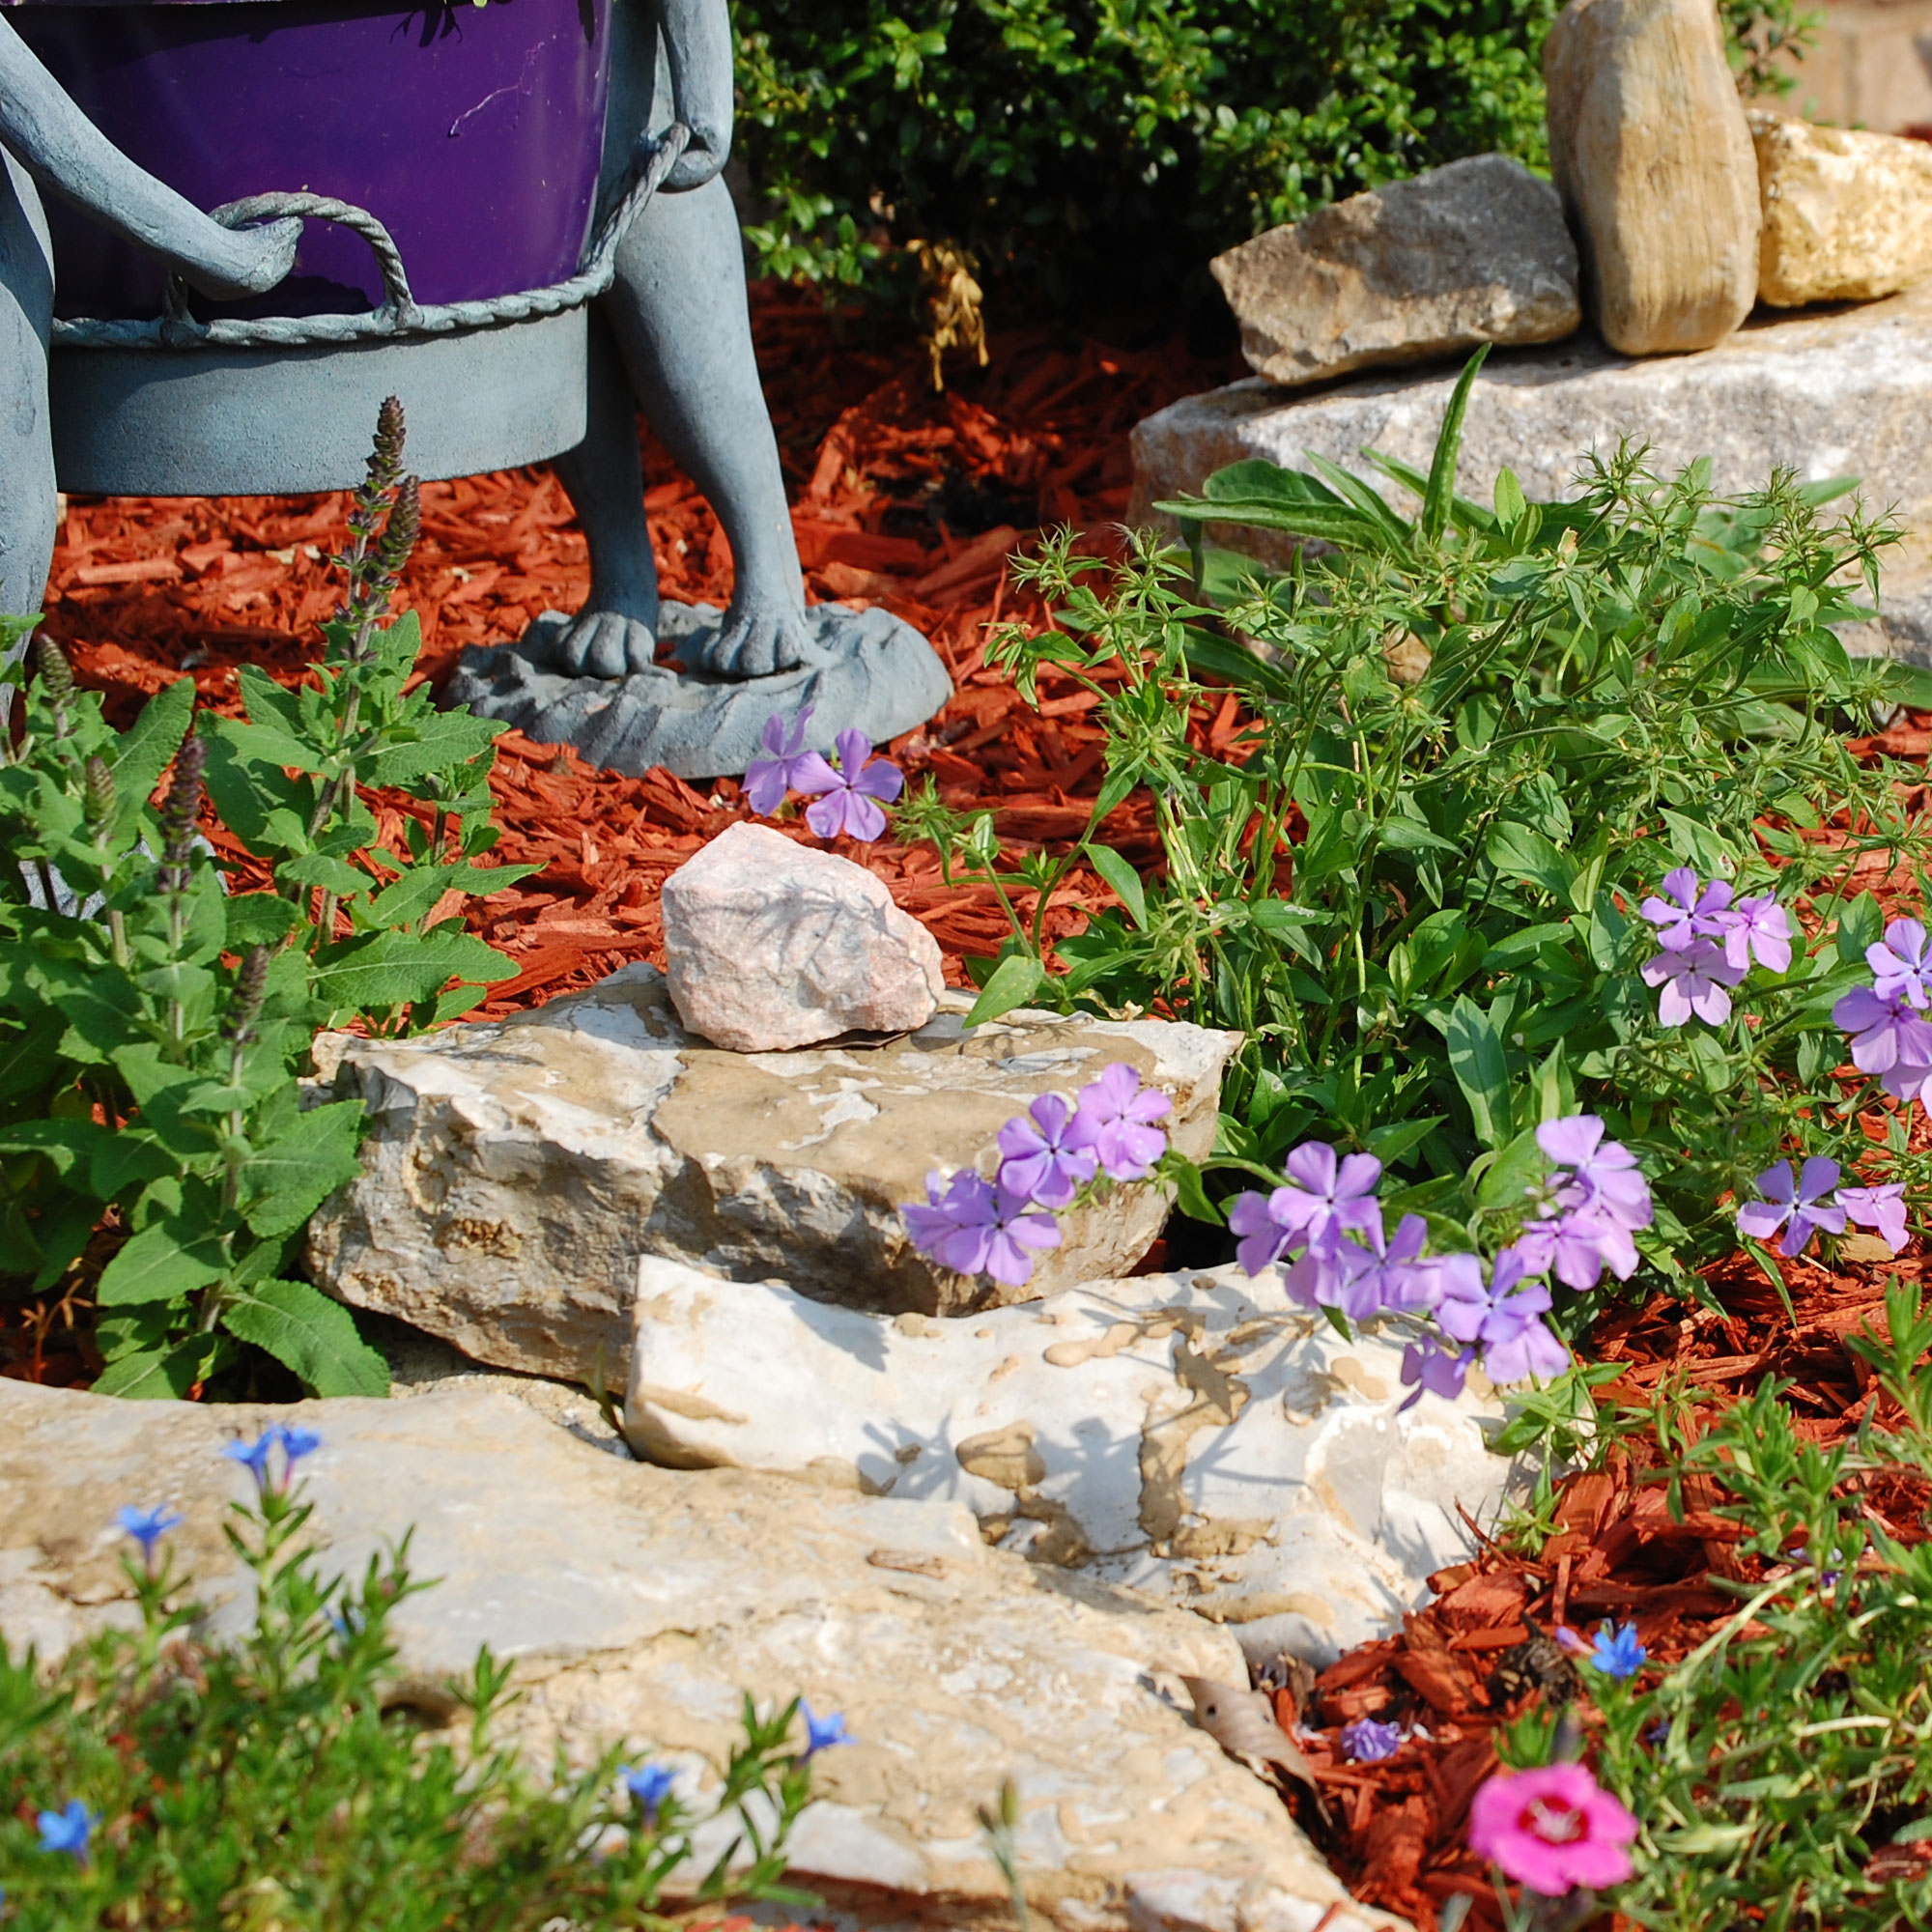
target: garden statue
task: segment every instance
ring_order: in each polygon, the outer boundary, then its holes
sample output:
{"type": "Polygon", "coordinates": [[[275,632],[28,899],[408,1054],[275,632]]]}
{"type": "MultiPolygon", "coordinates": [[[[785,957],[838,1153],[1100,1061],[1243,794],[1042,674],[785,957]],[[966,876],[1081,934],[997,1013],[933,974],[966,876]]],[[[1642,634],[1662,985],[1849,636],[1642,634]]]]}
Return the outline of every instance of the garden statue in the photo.
{"type": "Polygon", "coordinates": [[[810,742],[855,725],[878,740],[923,721],[946,699],[951,682],[925,639],[885,611],[805,606],[776,446],[751,347],[741,242],[721,173],[731,134],[730,38],[724,0],[517,0],[517,5],[346,13],[320,0],[233,0],[218,9],[26,0],[0,18],[0,381],[24,396],[6,413],[0,480],[0,611],[36,610],[51,548],[54,487],[129,495],[271,494],[343,488],[358,481],[377,405],[393,392],[407,407],[412,468],[431,478],[555,459],[590,544],[591,596],[575,617],[547,612],[517,646],[469,651],[448,696],[623,770],[663,762],[686,778],[743,771],[770,716],[813,708],[810,742]],[[637,403],[718,512],[737,566],[730,611],[657,604],[634,424],[637,403]],[[56,191],[43,221],[33,181],[56,191]]]}

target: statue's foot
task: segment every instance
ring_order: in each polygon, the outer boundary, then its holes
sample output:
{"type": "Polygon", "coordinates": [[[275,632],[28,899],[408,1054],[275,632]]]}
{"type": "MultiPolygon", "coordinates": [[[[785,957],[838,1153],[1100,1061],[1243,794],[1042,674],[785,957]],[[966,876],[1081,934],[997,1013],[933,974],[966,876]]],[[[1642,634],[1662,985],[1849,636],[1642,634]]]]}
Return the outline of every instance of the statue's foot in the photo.
{"type": "Polygon", "coordinates": [[[717,678],[739,681],[826,664],[829,653],[816,638],[807,611],[785,599],[735,598],[718,631],[703,633],[679,650],[681,662],[717,678]]]}
{"type": "Polygon", "coordinates": [[[553,611],[543,612],[528,626],[522,646],[533,663],[565,675],[615,679],[653,669],[658,639],[653,627],[639,619],[587,605],[574,616],[553,611]]]}

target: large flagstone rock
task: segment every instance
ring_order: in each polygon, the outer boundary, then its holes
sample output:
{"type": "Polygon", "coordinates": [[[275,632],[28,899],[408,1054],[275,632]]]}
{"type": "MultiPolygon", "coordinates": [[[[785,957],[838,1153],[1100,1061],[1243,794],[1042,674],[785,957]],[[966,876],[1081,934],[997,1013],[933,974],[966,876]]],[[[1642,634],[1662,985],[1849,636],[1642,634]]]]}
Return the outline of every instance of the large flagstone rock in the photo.
{"type": "Polygon", "coordinates": [[[1552,175],[1579,238],[1592,318],[1610,346],[1633,355],[1710,348],[1737,327],[1751,309],[1756,295],[1760,212],[1755,155],[1712,0],[1571,0],[1548,33],[1544,55],[1552,175]]]}
{"type": "MultiPolygon", "coordinates": [[[[1932,403],[1932,281],[1884,300],[1840,313],[1777,315],[1752,321],[1719,347],[1694,357],[1631,359],[1583,335],[1557,346],[1492,353],[1472,388],[1458,471],[1461,490],[1487,502],[1502,467],[1513,469],[1529,497],[1570,497],[1586,454],[1614,455],[1623,438],[1649,447],[1652,469],[1666,476],[1708,455],[1719,491],[1739,494],[1764,486],[1776,467],[1795,469],[1802,481],[1855,475],[1871,509],[1894,508],[1909,536],[1885,566],[1881,621],[1848,644],[1932,664],[1932,440],[1923,431],[1932,403]]],[[[1451,368],[1421,374],[1356,376],[1315,395],[1297,395],[1253,379],[1179,401],[1140,424],[1133,434],[1135,487],[1130,522],[1152,523],[1154,501],[1198,491],[1212,470],[1253,457],[1306,469],[1310,451],[1363,472],[1362,446],[1372,446],[1427,470],[1457,372],[1451,368]]],[[[1209,529],[1210,541],[1284,562],[1290,548],[1249,531],[1209,529]]],[[[1408,514],[1415,506],[1398,487],[1378,484],[1408,514]]]]}
{"type": "Polygon", "coordinates": [[[1429,1599],[1426,1577],[1472,1552],[1466,1516],[1487,1526],[1498,1517],[1514,1469],[1485,1445],[1503,1418],[1501,1404],[1483,1386],[1452,1404],[1429,1395],[1403,1411],[1402,1347],[1416,1331],[1397,1321],[1347,1341],[1323,1320],[1290,1303],[1275,1272],[1250,1282],[1237,1267],[1090,1284],[1041,1301],[960,1319],[883,1318],[813,1302],[777,1284],[724,1283],[670,1262],[641,1264],[624,1428],[639,1453],[680,1466],[740,1466],[786,1472],[887,1494],[964,1502],[1002,1548],[1145,1592],[1228,1626],[1256,1662],[1289,1649],[1319,1662],[1392,1629],[1429,1599]]]}
{"type": "MultiPolygon", "coordinates": [[[[1170,1096],[1173,1144],[1203,1158],[1214,1141],[1220,1074],[1237,1036],[1160,1021],[1110,1022],[1020,1012],[967,1032],[960,994],[927,1027],[889,1042],[742,1056],[707,1044],[684,1031],[656,970],[633,965],[588,990],[499,1023],[470,1024],[399,1043],[328,1036],[320,1049],[339,1093],[362,1098],[372,1118],[360,1178],[327,1204],[310,1224],[309,1262],[317,1282],[348,1303],[402,1319],[497,1367],[585,1381],[598,1372],[622,1386],[639,1259],[655,1254],[749,1280],[778,1273],[809,1295],[887,1312],[944,1313],[977,1305],[993,1294],[915,1253],[907,1240],[897,1204],[923,1199],[926,1172],[986,1162],[1001,1126],[1045,1091],[1073,1092],[1112,1061],[1129,1063],[1170,1096]]],[[[1130,1268],[1159,1234],[1168,1207],[1159,1187],[1140,1185],[1062,1217],[1064,1238],[1019,1293],[1038,1294],[1130,1268]]]]}
{"type": "Polygon", "coordinates": [[[1365,1932],[1402,1922],[1351,1903],[1269,1789],[1193,1726],[1180,1673],[1241,1681],[1240,1654],[1224,1631],[986,1548],[967,1511],[949,1501],[875,1500],[754,1473],[670,1473],[600,1455],[502,1394],[455,1388],[396,1402],[330,1401],[279,1409],[129,1403],[0,1380],[0,1633],[49,1657],[105,1624],[134,1622],[115,1510],[170,1501],[186,1519],[171,1540],[225,1632],[247,1619],[251,1582],[221,1536],[229,1500],[247,1493],[248,1477],[220,1446],[278,1419],[316,1430],[324,1445],[300,1466],[328,1568],[355,1576],[412,1530],[412,1569],[436,1586],[398,1605],[399,1675],[429,1705],[484,1643],[514,1663],[523,1697],[504,1721],[541,1763],[559,1740],[579,1763],[612,1739],[678,1767],[685,1789],[714,1790],[735,1734],[741,1693],[842,1713],[857,1742],[815,1761],[817,1797],[793,1839],[793,1875],[868,1928],[932,1924],[1008,1932],[1011,1910],[975,1818],[1009,1775],[1020,1792],[1019,1861],[1032,1909],[1065,1932],[1365,1932]]]}
{"type": "Polygon", "coordinates": [[[1482,344],[1546,342],[1570,335],[1579,324],[1577,252],[1554,189],[1510,156],[1477,156],[1331,204],[1298,223],[1276,228],[1216,257],[1210,267],[1241,328],[1243,354],[1257,373],[1284,385],[1324,380],[1357,368],[1420,360],[1482,344]]]}

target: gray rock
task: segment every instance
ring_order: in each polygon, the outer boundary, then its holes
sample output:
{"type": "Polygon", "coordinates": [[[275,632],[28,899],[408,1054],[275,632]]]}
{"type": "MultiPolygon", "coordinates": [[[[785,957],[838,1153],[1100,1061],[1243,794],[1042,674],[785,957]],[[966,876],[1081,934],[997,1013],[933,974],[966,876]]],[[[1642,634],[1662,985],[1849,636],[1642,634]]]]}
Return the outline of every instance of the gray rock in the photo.
{"type": "Polygon", "coordinates": [[[1257,373],[1283,385],[1318,381],[1368,366],[1414,361],[1488,343],[1541,343],[1562,339],[1579,326],[1577,256],[1555,190],[1509,156],[1486,154],[1331,204],[1299,223],[1276,228],[1215,258],[1210,267],[1240,326],[1243,354],[1257,373]]]}
{"type": "MultiPolygon", "coordinates": [[[[829,753],[839,730],[857,727],[879,744],[931,718],[952,693],[951,679],[931,646],[916,630],[879,607],[860,612],[837,604],[820,604],[807,612],[822,659],[790,671],[742,681],[663,668],[615,679],[569,675],[544,667],[540,642],[466,649],[445,692],[445,702],[501,720],[542,743],[569,743],[592,763],[634,776],[660,765],[685,780],[740,775],[760,753],[760,735],[773,714],[790,720],[806,705],[814,708],[805,738],[808,747],[829,753]]],[[[660,609],[659,635],[675,640],[680,658],[688,658],[722,627],[723,616],[714,607],[665,602],[660,609]]]]}
{"type": "Polygon", "coordinates": [[[226,1632],[249,1616],[251,1582],[221,1536],[227,1504],[249,1481],[219,1448],[273,1420],[297,1420],[324,1438],[302,1469],[327,1566],[353,1576],[412,1529],[412,1568],[436,1586],[397,1606],[401,1690],[420,1685],[426,1706],[485,1642],[515,1664],[523,1697],[504,1721],[540,1766],[559,1741],[576,1763],[611,1739],[676,1767],[685,1788],[715,1792],[746,1690],[766,1706],[797,1695],[843,1716],[857,1742],[816,1760],[816,1795],[793,1840],[793,1876],[869,1926],[1009,1927],[1005,1886],[982,1845],[975,1814],[1011,1775],[1021,1795],[1020,1863],[1033,1907],[1063,1932],[1362,1932],[1402,1922],[1351,1903],[1269,1789],[1193,1726],[1179,1672],[1240,1681],[1241,1656],[1230,1636],[1208,1624],[988,1548],[958,1504],[868,1499],[750,1472],[671,1473],[600,1456],[501,1394],[452,1388],[405,1402],[318,1401],[290,1409],[128,1403],[0,1381],[0,1630],[52,1656],[104,1625],[134,1622],[114,1511],[168,1501],[186,1518],[171,1541],[226,1632]]]}
{"type": "Polygon", "coordinates": [[[1504,1411],[1485,1385],[1450,1404],[1433,1396],[1403,1411],[1402,1347],[1419,1331],[1399,1320],[1350,1340],[1288,1299],[1276,1270],[1251,1282],[1236,1267],[1087,1284],[1045,1300],[949,1321],[888,1319],[812,1302],[777,1284],[728,1284],[670,1262],[641,1263],[625,1428],[639,1453],[680,1466],[741,1466],[843,1482],[884,1494],[964,1502],[1001,1548],[1126,1586],[1228,1625],[1256,1662],[1289,1650],[1319,1662],[1389,1631],[1428,1600],[1427,1576],[1472,1553],[1459,1503],[1480,1524],[1494,1521],[1512,1481],[1512,1464],[1485,1446],[1504,1411]]]}
{"type": "Polygon", "coordinates": [[[1591,318],[1610,346],[1633,355],[1706,349],[1732,332],[1750,311],[1756,295],[1760,212],[1756,162],[1747,124],[1726,58],[1723,35],[1712,0],[1569,0],[1544,45],[1551,170],[1582,247],[1591,318]]]}
{"type": "MultiPolygon", "coordinates": [[[[1458,469],[1461,489],[1487,501],[1500,468],[1513,469],[1531,498],[1572,496],[1586,453],[1614,454],[1622,438],[1649,446],[1653,468],[1666,476],[1708,455],[1719,491],[1736,494],[1761,487],[1780,465],[1805,480],[1857,475],[1873,509],[1894,508],[1910,534],[1887,566],[1882,619],[1847,643],[1932,665],[1932,442],[1922,429],[1932,397],[1932,283],[1851,312],[1755,319],[1719,347],[1697,356],[1634,361],[1583,335],[1562,346],[1496,352],[1473,387],[1458,469]]],[[[1426,469],[1456,378],[1447,373],[1358,377],[1315,396],[1293,397],[1255,379],[1179,401],[1140,424],[1133,434],[1135,490],[1130,521],[1153,524],[1152,502],[1198,490],[1212,470],[1252,457],[1305,469],[1310,450],[1362,472],[1361,448],[1369,445],[1426,469]]],[[[1249,531],[1210,528],[1210,540],[1279,562],[1290,550],[1249,531]]],[[[1379,485],[1409,512],[1414,506],[1394,485],[1379,485]]]]}
{"type": "Polygon", "coordinates": [[[742,1280],[781,1275],[806,1294],[887,1313],[939,1314],[1125,1272],[1152,1242],[1168,1211],[1162,1190],[1141,1185],[1062,1217],[1064,1236],[1024,1291],[989,1292],[918,1256],[907,1243],[897,1204],[923,1198],[925,1173],[987,1161],[1001,1125],[1043,1092],[1074,1090],[1111,1061],[1127,1061],[1171,1096],[1174,1144],[1202,1158],[1214,1140],[1220,1073],[1237,1037],[1161,1021],[1110,1022],[1019,1013],[965,1033],[960,994],[923,1030],[887,1042],[742,1056],[693,1039],[680,1025],[656,970],[633,965],[589,990],[498,1024],[469,1024],[405,1042],[325,1036],[319,1054],[340,1092],[363,1098],[372,1115],[361,1175],[310,1222],[310,1265],[323,1287],[354,1305],[396,1317],[498,1367],[588,1381],[599,1364],[612,1388],[623,1384],[638,1261],[658,1254],[742,1280]]]}
{"type": "Polygon", "coordinates": [[[681,1021],[696,1036],[739,1053],[771,1052],[817,1042],[853,1031],[914,1031],[931,1018],[945,987],[939,947],[923,926],[896,907],[883,880],[844,857],[804,846],[762,825],[740,823],[728,827],[667,878],[662,895],[668,985],[681,1021]]]}

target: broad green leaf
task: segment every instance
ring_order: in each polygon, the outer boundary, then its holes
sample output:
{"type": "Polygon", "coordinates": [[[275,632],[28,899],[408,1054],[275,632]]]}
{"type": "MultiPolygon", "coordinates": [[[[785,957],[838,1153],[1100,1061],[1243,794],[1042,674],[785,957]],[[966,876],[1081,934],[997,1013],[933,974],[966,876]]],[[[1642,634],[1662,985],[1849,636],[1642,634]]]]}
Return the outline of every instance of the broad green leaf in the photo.
{"type": "Polygon", "coordinates": [[[1486,859],[1505,875],[1536,886],[1557,897],[1567,900],[1577,872],[1576,863],[1557,849],[1548,838],[1529,826],[1504,819],[1493,826],[1484,846],[1486,859]]]}
{"type": "Polygon", "coordinates": [[[1012,1009],[1021,1007],[1039,990],[1046,977],[1042,963],[1031,953],[1015,952],[1000,961],[988,979],[964,1022],[969,1027],[992,1020],[1012,1009]]]}
{"type": "Polygon", "coordinates": [[[1863,962],[1867,949],[1883,941],[1885,923],[1884,912],[1874,895],[1868,891],[1841,909],[1838,916],[1835,945],[1839,959],[1848,966],[1863,962]]]}
{"type": "Polygon", "coordinates": [[[209,1350],[205,1338],[195,1337],[171,1349],[138,1351],[110,1362],[90,1388],[93,1395],[116,1397],[127,1400],[185,1400],[196,1381],[203,1378],[209,1350]]]}
{"type": "Polygon", "coordinates": [[[192,1241],[184,1238],[185,1231],[180,1222],[168,1219],[157,1222],[132,1236],[110,1261],[96,1288],[96,1301],[103,1308],[181,1299],[219,1279],[223,1270],[219,1244],[208,1236],[192,1241]]]}
{"type": "Polygon", "coordinates": [[[453,979],[491,983],[515,977],[520,968],[498,952],[468,934],[440,927],[422,935],[391,930],[334,944],[318,952],[312,980],[316,996],[328,1015],[339,1017],[355,1013],[380,1013],[398,1006],[431,998],[453,979]]]}
{"type": "Polygon", "coordinates": [[[1524,515],[1527,505],[1520,481],[1513,470],[1506,466],[1498,469],[1493,496],[1494,509],[1497,522],[1512,531],[1524,515]]]}
{"type": "Polygon", "coordinates": [[[308,1392],[319,1397],[353,1396],[384,1398],[389,1392],[388,1371],[382,1354],[362,1340],[348,1310],[307,1283],[275,1279],[240,1291],[223,1305],[222,1321],[231,1334],[269,1352],[297,1375],[308,1392]]]}
{"type": "Polygon", "coordinates": [[[1108,846],[1090,842],[1086,848],[1089,859],[1107,885],[1120,898],[1136,927],[1145,931],[1147,924],[1146,897],[1142,881],[1132,865],[1119,852],[1108,846]]]}
{"type": "Polygon", "coordinates": [[[1450,1068],[1470,1108],[1476,1131],[1486,1146],[1497,1147],[1510,1128],[1507,1060],[1503,1040],[1493,1021],[1465,995],[1456,999],[1448,1022],[1447,1044],[1450,1068]]]}
{"type": "Polygon", "coordinates": [[[287,1129],[253,1153],[243,1173],[244,1214],[251,1231],[264,1238],[286,1235],[302,1226],[326,1198],[359,1173],[356,1150],[363,1122],[361,1102],[342,1101],[316,1106],[298,1114],[287,1129]]]}
{"type": "Polygon", "coordinates": [[[1536,1140],[1534,1127],[1517,1135],[1484,1169],[1477,1186],[1476,1203],[1480,1208],[1493,1209],[1521,1209],[1529,1191],[1543,1179],[1549,1166],[1536,1140]]]}
{"type": "Polygon", "coordinates": [[[305,923],[299,906],[274,893],[259,891],[226,895],[225,906],[227,951],[241,952],[255,945],[276,946],[305,923]]]}
{"type": "Polygon", "coordinates": [[[1447,1116],[1433,1115],[1410,1120],[1391,1122],[1369,1130],[1363,1137],[1365,1148],[1386,1166],[1391,1166],[1418,1145],[1445,1120],[1447,1116]]]}
{"type": "Polygon", "coordinates": [[[194,680],[185,677],[172,681],[147,702],[133,725],[122,737],[109,762],[121,803],[123,823],[144,810],[161,775],[182,745],[192,720],[195,698],[194,680]]]}

